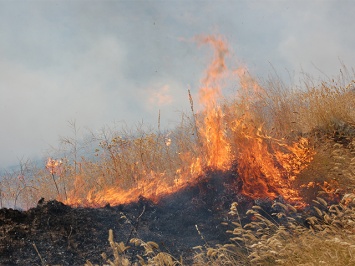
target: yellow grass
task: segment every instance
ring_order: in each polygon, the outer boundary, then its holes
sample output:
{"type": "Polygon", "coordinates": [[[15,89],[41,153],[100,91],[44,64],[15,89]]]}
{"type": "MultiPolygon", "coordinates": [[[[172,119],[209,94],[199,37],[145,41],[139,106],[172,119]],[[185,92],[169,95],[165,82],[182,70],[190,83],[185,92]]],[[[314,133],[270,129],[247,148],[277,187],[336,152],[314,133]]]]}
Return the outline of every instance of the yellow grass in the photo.
{"type": "MultiPolygon", "coordinates": [[[[21,172],[5,173],[0,182],[0,207],[6,206],[27,208],[35,205],[41,197],[48,199],[58,198],[65,200],[70,192],[79,197],[85,198],[88,191],[114,186],[121,189],[130,189],[138,186],[140,181],[151,177],[151,173],[160,174],[169,183],[173,184],[177,177],[177,172],[190,167],[192,157],[203,157],[206,150],[199,138],[198,126],[204,118],[202,114],[182,115],[180,126],[170,131],[152,130],[139,126],[135,129],[105,130],[100,134],[91,136],[89,142],[78,141],[76,137],[64,139],[67,148],[60,171],[55,176],[55,185],[51,174],[45,169],[38,169],[29,162],[21,163],[21,172]],[[79,153],[84,149],[92,152],[79,153]],[[54,186],[58,184],[58,192],[54,186]]],[[[312,163],[298,177],[300,184],[312,181],[319,182],[336,179],[344,192],[351,192],[355,187],[355,79],[344,69],[339,78],[328,80],[313,84],[312,80],[307,78],[297,87],[287,87],[279,80],[271,79],[261,84],[262,90],[253,95],[253,100],[248,99],[250,94],[242,94],[231,100],[221,99],[220,107],[223,112],[223,132],[233,145],[239,145],[233,141],[237,133],[231,123],[248,115],[243,122],[246,126],[256,128],[261,127],[268,136],[284,140],[291,143],[303,135],[310,139],[312,146],[317,152],[312,163]]],[[[353,205],[340,205],[326,208],[318,216],[309,217],[311,226],[309,228],[299,224],[290,219],[286,225],[280,225],[254,208],[251,212],[257,219],[256,224],[242,225],[236,216],[235,228],[231,229],[231,243],[214,247],[200,247],[196,249],[195,265],[355,265],[354,251],[355,245],[354,232],[355,214],[353,205]]],[[[183,262],[155,249],[154,243],[131,240],[136,244],[142,245],[149,256],[141,260],[141,265],[179,265],[183,262]]],[[[112,265],[124,265],[124,247],[110,239],[110,244],[117,260],[112,265]]],[[[288,207],[284,212],[286,219],[290,213],[296,216],[288,207]]],[[[237,214],[235,205],[233,211],[237,214]]]]}

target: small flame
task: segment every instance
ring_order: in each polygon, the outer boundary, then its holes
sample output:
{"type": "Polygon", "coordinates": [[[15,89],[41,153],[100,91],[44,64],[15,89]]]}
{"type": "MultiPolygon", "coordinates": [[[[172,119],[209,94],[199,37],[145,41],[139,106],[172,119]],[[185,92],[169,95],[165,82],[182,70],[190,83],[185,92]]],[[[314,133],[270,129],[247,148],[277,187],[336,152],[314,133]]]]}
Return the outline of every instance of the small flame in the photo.
{"type": "Polygon", "coordinates": [[[149,199],[157,203],[160,198],[173,193],[194,183],[194,181],[187,178],[191,175],[196,175],[201,173],[200,168],[197,161],[197,164],[192,164],[184,173],[180,168],[176,173],[176,177],[173,182],[163,173],[158,173],[151,171],[148,173],[143,173],[146,175],[146,179],[140,181],[136,187],[129,189],[123,189],[118,186],[110,186],[98,189],[93,187],[85,196],[86,191],[81,189],[85,187],[84,181],[82,176],[77,176],[75,180],[76,185],[74,190],[70,191],[67,198],[63,203],[75,206],[104,207],[107,204],[113,205],[125,204],[137,201],[141,197],[149,199]]]}
{"type": "Polygon", "coordinates": [[[48,158],[46,165],[46,169],[51,173],[49,174],[53,174],[60,175],[62,172],[62,162],[61,160],[57,160],[50,158],[48,158]]]}

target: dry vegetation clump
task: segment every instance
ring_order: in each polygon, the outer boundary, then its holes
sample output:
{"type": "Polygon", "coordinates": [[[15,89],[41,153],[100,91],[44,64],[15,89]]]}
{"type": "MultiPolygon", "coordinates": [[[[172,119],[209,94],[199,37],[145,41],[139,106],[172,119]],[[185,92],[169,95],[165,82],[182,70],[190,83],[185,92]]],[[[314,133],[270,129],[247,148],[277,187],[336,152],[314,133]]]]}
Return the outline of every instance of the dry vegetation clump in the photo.
{"type": "Polygon", "coordinates": [[[19,170],[13,171],[6,171],[0,178],[0,208],[11,207],[15,209],[28,209],[34,206],[34,205],[42,196],[40,195],[47,195],[54,199],[57,196],[54,185],[47,182],[47,179],[45,171],[37,166],[29,160],[24,161],[20,159],[19,164],[19,170]]]}
{"type": "Polygon", "coordinates": [[[248,139],[241,140],[240,133],[244,131],[248,134],[254,130],[262,141],[268,141],[272,146],[273,139],[282,140],[282,145],[297,142],[302,136],[309,140],[309,148],[313,149],[312,161],[298,173],[295,181],[296,187],[311,182],[320,184],[324,182],[334,182],[340,185],[339,187],[349,192],[353,191],[355,184],[355,112],[353,106],[355,106],[355,80],[345,67],[338,78],[320,82],[317,86],[310,77],[305,77],[301,87],[288,88],[280,79],[269,79],[253,93],[249,91],[242,93],[241,99],[253,99],[248,101],[239,99],[226,102],[225,107],[226,120],[228,125],[232,125],[237,116],[241,122],[236,130],[228,128],[228,137],[237,141],[232,142],[232,151],[237,151],[248,146],[248,139]]]}
{"type": "MultiPolygon", "coordinates": [[[[132,258],[125,252],[132,246],[127,245],[122,242],[118,243],[114,241],[113,236],[113,231],[109,229],[109,238],[108,238],[113,255],[113,261],[109,259],[107,254],[105,252],[101,255],[103,259],[108,265],[113,266],[127,266],[131,265],[136,266],[141,265],[152,266],[156,265],[167,266],[174,266],[183,265],[182,259],[178,260],[169,254],[165,252],[160,252],[158,244],[152,241],[145,242],[140,239],[132,238],[129,243],[135,246],[143,248],[141,255],[136,255],[135,262],[132,262],[132,258]]],[[[84,266],[94,266],[89,260],[84,266]]]]}
{"type": "MultiPolygon", "coordinates": [[[[328,206],[326,201],[321,198],[317,198],[313,212],[315,214],[301,219],[301,215],[292,205],[277,203],[273,206],[280,210],[271,216],[259,206],[255,206],[246,213],[252,217],[252,222],[242,225],[239,219],[233,223],[234,229],[228,231],[233,235],[229,244],[221,245],[214,248],[208,247],[200,248],[200,252],[195,255],[195,265],[340,265],[353,265],[355,261],[355,241],[354,228],[355,220],[354,195],[348,197],[339,204],[328,206]],[[306,224],[301,223],[305,218],[306,224]]],[[[233,203],[230,213],[238,217],[237,204],[233,203]]]]}
{"type": "MultiPolygon", "coordinates": [[[[306,76],[301,82],[301,86],[288,87],[279,78],[271,78],[265,82],[262,88],[262,92],[257,94],[257,100],[249,107],[255,110],[253,113],[257,120],[264,124],[264,127],[272,134],[284,137],[291,137],[295,134],[308,134],[319,130],[321,134],[328,133],[332,133],[338,129],[348,130],[355,125],[355,112],[353,107],[355,103],[355,86],[354,73],[350,74],[344,66],[339,77],[325,81],[320,81],[319,84],[315,84],[314,79],[306,76]]],[[[354,135],[353,128],[351,134],[354,135]]]]}
{"type": "Polygon", "coordinates": [[[113,132],[110,137],[101,138],[97,155],[101,156],[99,162],[102,176],[107,178],[102,182],[107,182],[116,183],[123,188],[129,188],[137,186],[138,182],[151,174],[158,173],[156,174],[164,173],[165,176],[174,178],[176,170],[183,164],[182,158],[180,154],[188,152],[193,146],[193,140],[191,137],[191,130],[187,125],[183,125],[172,132],[155,132],[152,130],[146,130],[139,128],[135,133],[120,132],[113,132]]]}

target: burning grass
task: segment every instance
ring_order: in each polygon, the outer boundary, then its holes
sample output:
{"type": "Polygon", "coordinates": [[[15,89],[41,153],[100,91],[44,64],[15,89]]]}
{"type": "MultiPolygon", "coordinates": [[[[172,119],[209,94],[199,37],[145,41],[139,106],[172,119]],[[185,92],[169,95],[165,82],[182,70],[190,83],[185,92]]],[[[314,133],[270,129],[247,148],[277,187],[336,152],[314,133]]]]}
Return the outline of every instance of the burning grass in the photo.
{"type": "Polygon", "coordinates": [[[243,183],[241,189],[234,192],[254,199],[263,198],[273,199],[280,197],[300,207],[307,205],[299,187],[306,186],[313,181],[309,173],[313,163],[324,168],[328,165],[332,165],[332,175],[327,174],[319,177],[316,183],[328,182],[338,174],[346,177],[345,183],[355,184],[352,158],[354,151],[354,112],[353,107],[355,103],[354,84],[350,74],[344,69],[339,78],[321,82],[315,86],[310,78],[305,78],[301,88],[294,87],[288,88],[280,80],[270,79],[265,82],[258,81],[243,67],[232,69],[228,66],[229,47],[222,38],[209,36],[198,38],[198,42],[209,45],[214,49],[214,57],[201,82],[197,104],[189,91],[192,115],[183,115],[180,125],[171,131],[149,130],[139,127],[134,130],[124,129],[120,131],[106,129],[100,134],[91,136],[91,144],[81,145],[76,138],[78,128],[72,123],[75,138],[62,139],[67,148],[65,157],[60,160],[48,159],[47,171],[39,169],[33,174],[34,178],[28,178],[27,163],[21,165],[21,175],[27,178],[17,180],[18,188],[5,189],[10,186],[6,181],[10,177],[4,177],[1,192],[1,200],[8,203],[15,199],[16,203],[26,200],[26,206],[34,206],[37,198],[55,198],[69,205],[99,207],[108,204],[115,205],[137,201],[142,196],[157,202],[160,198],[197,182],[206,172],[235,169],[243,183]],[[238,84],[235,97],[223,98],[222,90],[229,84],[238,84]],[[81,155],[80,151],[85,148],[92,151],[81,155]],[[340,145],[336,150],[331,145],[340,145]]]}
{"type": "MultiPolygon", "coordinates": [[[[67,185],[68,193],[58,198],[66,203],[75,206],[103,206],[107,204],[114,205],[136,201],[141,195],[156,202],[162,197],[195,183],[208,171],[225,171],[235,168],[242,182],[241,191],[234,191],[254,199],[263,198],[273,199],[280,197],[290,203],[303,207],[307,205],[300,192],[294,185],[300,175],[312,162],[317,153],[316,149],[319,142],[314,133],[324,130],[324,135],[329,137],[345,125],[353,132],[354,116],[352,107],[354,103],[354,82],[337,81],[323,82],[318,87],[307,84],[305,88],[297,90],[286,89],[281,83],[271,82],[262,85],[251,76],[245,68],[241,67],[231,70],[227,67],[226,58],[229,52],[227,44],[220,38],[212,37],[198,38],[199,42],[211,45],[215,51],[213,60],[201,82],[199,93],[199,111],[195,113],[193,98],[189,93],[192,113],[191,118],[184,116],[180,126],[174,131],[167,133],[153,131],[147,132],[140,129],[135,134],[125,134],[113,132],[109,135],[104,134],[97,151],[98,161],[94,163],[81,160],[81,171],[71,178],[72,182],[67,185]],[[227,84],[234,79],[239,83],[239,88],[234,99],[228,101],[222,97],[222,84],[227,84]]],[[[344,149],[351,148],[348,144],[344,149]]]]}
{"type": "MultiPolygon", "coordinates": [[[[262,82],[252,77],[245,67],[231,69],[226,62],[230,48],[222,38],[209,36],[198,38],[198,42],[209,45],[214,49],[214,57],[201,82],[197,100],[188,92],[192,114],[182,116],[180,125],[170,131],[144,129],[140,127],[133,130],[124,129],[120,131],[107,129],[98,135],[92,135],[90,144],[81,145],[76,138],[62,139],[67,148],[66,156],[60,160],[49,159],[46,169],[32,169],[33,174],[30,178],[29,162],[21,163],[20,174],[4,176],[0,184],[1,206],[21,203],[24,208],[34,206],[39,198],[57,199],[69,205],[79,207],[102,207],[108,204],[112,206],[136,202],[143,197],[157,204],[162,198],[197,184],[212,172],[234,172],[236,181],[227,187],[236,198],[245,197],[252,201],[265,200],[279,202],[278,217],[266,216],[259,205],[248,212],[255,218],[251,223],[243,224],[240,218],[233,221],[235,228],[230,231],[233,235],[229,244],[214,247],[202,246],[195,258],[196,265],[267,265],[318,264],[340,261],[345,265],[353,263],[352,251],[354,246],[350,226],[354,221],[354,207],[339,203],[341,196],[355,188],[355,91],[354,75],[343,69],[339,77],[315,84],[310,77],[305,77],[300,86],[286,86],[281,80],[272,78],[262,82]],[[307,218],[307,224],[301,224],[298,212],[315,204],[316,215],[307,218]],[[229,84],[238,86],[234,97],[224,98],[222,90],[229,84]],[[320,200],[313,202],[321,189],[323,197],[336,205],[329,206],[320,200]],[[86,156],[79,153],[84,148],[95,151],[86,156]]],[[[155,243],[132,239],[132,244],[139,244],[145,251],[139,260],[142,265],[179,265],[184,262],[168,254],[160,252],[155,243]]],[[[127,243],[116,244],[110,234],[110,241],[115,261],[106,261],[113,265],[125,265],[127,243]]],[[[238,216],[236,211],[237,205],[232,205],[232,213],[238,216]]],[[[78,131],[72,123],[75,135],[78,131]]]]}

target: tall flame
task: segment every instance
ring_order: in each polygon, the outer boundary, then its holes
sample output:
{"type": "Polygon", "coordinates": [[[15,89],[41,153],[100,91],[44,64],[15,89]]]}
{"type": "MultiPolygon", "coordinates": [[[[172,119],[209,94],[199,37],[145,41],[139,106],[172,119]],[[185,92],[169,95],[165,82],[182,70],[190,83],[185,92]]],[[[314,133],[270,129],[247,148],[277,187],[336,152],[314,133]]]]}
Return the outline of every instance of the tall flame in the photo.
{"type": "Polygon", "coordinates": [[[230,170],[233,164],[237,166],[238,175],[242,181],[242,190],[235,193],[242,193],[254,199],[261,198],[268,198],[273,199],[279,196],[290,202],[303,202],[297,189],[292,188],[292,182],[297,176],[312,160],[314,153],[306,138],[301,138],[293,143],[288,143],[283,139],[278,139],[268,135],[252,110],[253,105],[261,99],[265,91],[248,73],[246,69],[241,67],[234,71],[228,70],[225,57],[229,54],[227,43],[218,37],[208,36],[197,39],[202,43],[211,45],[214,50],[214,57],[203,79],[199,93],[199,99],[203,109],[196,117],[198,150],[197,154],[184,153],[180,154],[181,160],[185,162],[185,165],[176,170],[174,177],[168,176],[167,171],[160,172],[143,170],[140,174],[146,177],[139,180],[135,186],[129,189],[123,189],[119,183],[85,188],[82,176],[77,176],[73,190],[69,193],[65,203],[78,206],[102,206],[108,203],[115,205],[136,201],[141,196],[156,201],[165,195],[170,194],[196,182],[201,175],[207,170],[230,170]],[[241,89],[235,101],[225,105],[221,105],[222,95],[221,88],[222,80],[231,74],[237,75],[241,89]]]}
{"type": "Polygon", "coordinates": [[[226,136],[224,122],[224,114],[217,101],[221,96],[220,80],[228,70],[225,61],[225,57],[229,51],[225,42],[221,39],[216,38],[212,36],[208,36],[200,39],[201,43],[210,44],[214,49],[214,58],[207,71],[206,76],[202,81],[202,86],[199,91],[200,103],[204,106],[204,110],[202,112],[203,121],[198,124],[200,140],[202,143],[206,157],[206,166],[216,170],[227,170],[231,164],[231,160],[230,145],[226,136]]]}
{"type": "Polygon", "coordinates": [[[224,60],[229,51],[226,44],[222,39],[209,36],[203,39],[204,43],[210,43],[215,51],[213,61],[207,72],[206,76],[203,80],[203,86],[200,90],[200,100],[205,108],[203,112],[203,123],[199,125],[200,133],[207,158],[206,166],[214,169],[223,170],[230,169],[233,162],[237,162],[238,173],[243,182],[242,193],[253,198],[268,198],[273,199],[281,195],[285,200],[303,205],[302,200],[298,190],[292,188],[292,182],[296,177],[313,159],[314,150],[310,147],[307,138],[301,138],[297,141],[289,145],[283,139],[275,139],[263,132],[262,125],[258,125],[251,109],[254,104],[262,100],[266,92],[248,72],[246,68],[240,67],[232,73],[238,76],[240,85],[239,98],[234,104],[244,111],[239,118],[237,112],[229,111],[224,112],[218,103],[218,99],[221,95],[220,81],[229,71],[224,60]],[[229,126],[229,135],[227,137],[226,126],[229,126]],[[231,118],[225,118],[226,112],[231,118]]]}

